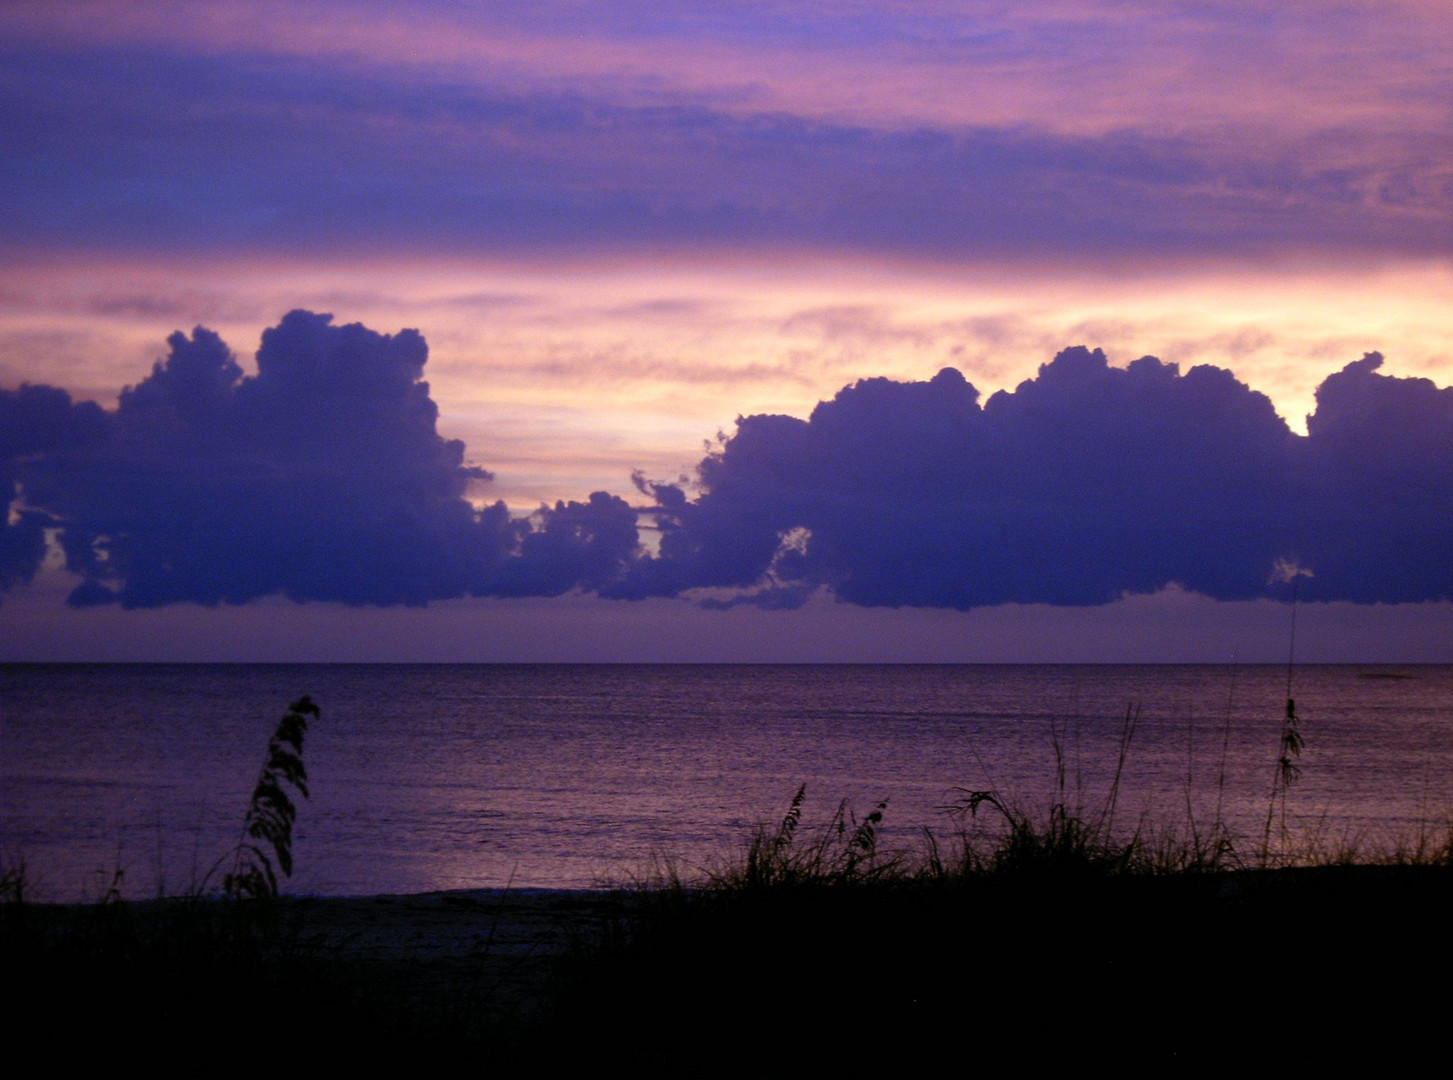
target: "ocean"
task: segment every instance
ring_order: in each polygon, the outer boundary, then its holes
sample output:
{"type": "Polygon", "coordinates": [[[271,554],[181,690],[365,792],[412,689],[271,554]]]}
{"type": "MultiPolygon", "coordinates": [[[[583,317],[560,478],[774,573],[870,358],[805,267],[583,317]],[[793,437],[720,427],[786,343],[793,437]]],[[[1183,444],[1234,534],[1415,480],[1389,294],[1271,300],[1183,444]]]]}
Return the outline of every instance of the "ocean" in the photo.
{"type": "MultiPolygon", "coordinates": [[[[778,821],[800,785],[805,784],[804,827],[821,826],[843,804],[858,817],[886,801],[880,845],[911,850],[923,845],[925,828],[948,844],[964,821],[955,808],[970,790],[989,790],[1034,812],[1059,799],[1088,817],[1104,813],[1118,771],[1117,824],[1121,829],[1202,828],[1220,817],[1248,854],[1261,846],[1288,689],[1287,667],[1203,665],[0,665],[0,867],[24,870],[27,896],[39,900],[95,900],[113,887],[135,900],[202,887],[218,859],[235,844],[269,736],[290,702],[306,693],[322,708],[303,745],[312,797],[298,803],[290,893],[338,896],[477,888],[584,888],[639,880],[668,864],[689,876],[733,856],[758,824],[778,821]],[[1136,724],[1120,765],[1128,716],[1136,724]]],[[[1286,824],[1298,850],[1376,846],[1445,826],[1453,806],[1453,666],[1307,666],[1289,673],[1305,748],[1286,805],[1286,824]]]]}

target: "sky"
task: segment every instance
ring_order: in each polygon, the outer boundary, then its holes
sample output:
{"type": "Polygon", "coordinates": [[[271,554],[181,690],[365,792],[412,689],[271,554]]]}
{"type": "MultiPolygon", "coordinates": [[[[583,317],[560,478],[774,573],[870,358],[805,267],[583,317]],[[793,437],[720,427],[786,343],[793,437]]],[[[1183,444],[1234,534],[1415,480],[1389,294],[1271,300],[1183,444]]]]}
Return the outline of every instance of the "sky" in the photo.
{"type": "Polygon", "coordinates": [[[1297,598],[1297,654],[1308,661],[1450,661],[1453,606],[1453,25],[1442,2],[1301,2],[535,3],[11,2],[0,7],[0,484],[11,502],[0,540],[0,660],[901,661],[1285,661],[1297,598]]]}

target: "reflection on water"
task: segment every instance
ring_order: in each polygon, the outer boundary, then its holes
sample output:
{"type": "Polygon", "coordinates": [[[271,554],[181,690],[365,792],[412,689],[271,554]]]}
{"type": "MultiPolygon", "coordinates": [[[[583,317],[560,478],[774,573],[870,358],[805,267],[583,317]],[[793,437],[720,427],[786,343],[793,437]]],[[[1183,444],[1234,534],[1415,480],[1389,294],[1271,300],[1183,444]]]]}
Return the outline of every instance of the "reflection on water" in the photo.
{"type": "MultiPolygon", "coordinates": [[[[304,748],[314,798],[300,806],[291,891],[335,895],[491,886],[581,887],[639,872],[653,855],[697,865],[728,852],[751,824],[779,815],[800,782],[809,784],[808,819],[827,817],[843,797],[863,809],[887,797],[886,843],[915,844],[924,825],[951,832],[943,807],[959,787],[994,788],[1032,806],[1051,797],[1057,731],[1071,797],[1096,806],[1109,785],[1127,707],[1140,717],[1121,786],[1119,820],[1185,821],[1187,801],[1204,823],[1221,810],[1235,830],[1260,841],[1287,689],[1285,668],[1212,666],[260,665],[0,666],[0,857],[25,858],[31,893],[59,900],[99,894],[122,867],[128,896],[188,888],[234,842],[267,738],[289,702],[307,692],[324,709],[304,748]]],[[[1328,841],[1377,840],[1446,814],[1453,799],[1453,666],[1297,668],[1294,690],[1306,748],[1290,803],[1294,824],[1328,841]]]]}

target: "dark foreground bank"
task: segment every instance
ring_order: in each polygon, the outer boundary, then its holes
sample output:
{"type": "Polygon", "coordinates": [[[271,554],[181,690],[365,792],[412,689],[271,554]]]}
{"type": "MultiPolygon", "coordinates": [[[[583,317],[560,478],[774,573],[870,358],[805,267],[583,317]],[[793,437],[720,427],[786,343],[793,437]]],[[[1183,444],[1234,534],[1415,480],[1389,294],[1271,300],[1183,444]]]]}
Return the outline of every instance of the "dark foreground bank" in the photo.
{"type": "Polygon", "coordinates": [[[1453,970],[1453,867],[1443,866],[1340,866],[1141,877],[1052,876],[807,885],[703,891],[670,888],[628,893],[465,893],[369,899],[284,899],[273,905],[198,900],[53,907],[12,901],[1,907],[8,1027],[19,1045],[58,1031],[66,1059],[108,1065],[145,1058],[181,1063],[245,1057],[261,1068],[466,1060],[483,1069],[547,1066],[646,1074],[789,1075],[822,1069],[933,1072],[1022,1063],[1299,1061],[1363,1053],[1392,1059],[1440,1041],[1449,1011],[1448,973],[1453,970]]]}

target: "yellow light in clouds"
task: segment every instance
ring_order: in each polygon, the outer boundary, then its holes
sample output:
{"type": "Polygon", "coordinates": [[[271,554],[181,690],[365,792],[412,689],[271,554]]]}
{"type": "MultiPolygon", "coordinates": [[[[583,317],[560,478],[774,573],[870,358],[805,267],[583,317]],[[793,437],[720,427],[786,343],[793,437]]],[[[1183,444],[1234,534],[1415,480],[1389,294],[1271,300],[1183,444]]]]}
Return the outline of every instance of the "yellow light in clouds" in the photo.
{"type": "Polygon", "coordinates": [[[1067,345],[1099,346],[1119,365],[1148,353],[1177,363],[1221,365],[1272,399],[1294,429],[1301,430],[1318,382],[1371,349],[1387,354],[1386,373],[1453,382],[1453,271],[1441,264],[1372,268],[1235,270],[990,268],[954,270],[822,260],[703,263],[620,261],[570,264],[407,261],[385,263],[285,261],[59,265],[0,271],[0,383],[48,382],[112,404],[117,390],[145,377],[171,331],[203,324],[221,333],[249,371],[261,331],[298,306],[386,332],[418,327],[430,343],[429,379],[444,435],[466,441],[469,460],[492,470],[498,479],[474,493],[479,500],[505,499],[517,510],[602,489],[629,494],[631,469],[670,479],[699,462],[704,441],[732,428],[738,415],[774,411],[803,417],[848,382],[874,376],[924,380],[944,366],[958,366],[983,394],[1012,388],[1067,345]]]}

